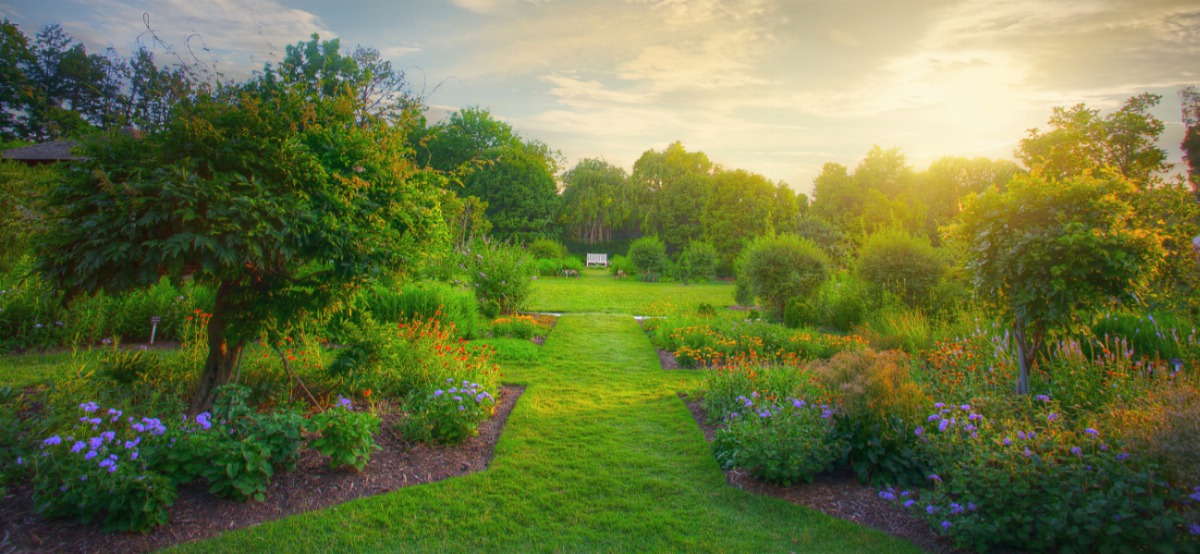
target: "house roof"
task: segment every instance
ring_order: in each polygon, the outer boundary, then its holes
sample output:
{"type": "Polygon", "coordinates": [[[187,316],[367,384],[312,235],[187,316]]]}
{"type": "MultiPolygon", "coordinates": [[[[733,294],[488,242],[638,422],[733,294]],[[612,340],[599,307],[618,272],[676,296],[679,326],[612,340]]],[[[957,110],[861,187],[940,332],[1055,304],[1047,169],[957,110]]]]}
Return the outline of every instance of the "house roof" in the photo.
{"type": "Polygon", "coordinates": [[[71,151],[75,144],[71,141],[55,141],[11,149],[3,151],[2,158],[23,161],[69,161],[85,159],[74,155],[71,151]]]}

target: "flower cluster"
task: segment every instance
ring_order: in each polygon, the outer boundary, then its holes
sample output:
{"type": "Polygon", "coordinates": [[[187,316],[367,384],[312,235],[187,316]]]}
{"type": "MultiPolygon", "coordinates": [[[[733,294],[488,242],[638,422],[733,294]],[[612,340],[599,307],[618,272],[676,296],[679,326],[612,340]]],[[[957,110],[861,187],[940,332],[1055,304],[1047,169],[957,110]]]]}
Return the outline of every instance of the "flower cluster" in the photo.
{"type": "Polygon", "coordinates": [[[409,416],[404,425],[404,433],[407,438],[418,441],[432,440],[444,444],[456,444],[478,434],[478,425],[485,419],[494,413],[496,399],[480,384],[466,380],[458,381],[449,377],[444,384],[447,388],[438,388],[427,394],[418,396],[411,400],[406,410],[409,416]]]}

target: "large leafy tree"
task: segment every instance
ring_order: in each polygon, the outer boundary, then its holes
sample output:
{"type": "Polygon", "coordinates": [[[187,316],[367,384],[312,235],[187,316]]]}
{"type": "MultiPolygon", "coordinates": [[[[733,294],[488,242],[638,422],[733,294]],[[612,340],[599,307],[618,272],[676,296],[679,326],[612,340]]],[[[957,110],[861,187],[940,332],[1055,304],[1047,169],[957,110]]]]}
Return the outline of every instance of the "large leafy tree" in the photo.
{"type": "Polygon", "coordinates": [[[713,164],[703,152],[687,152],[680,141],[676,141],[662,151],[648,150],[634,163],[631,180],[644,196],[647,210],[643,224],[643,232],[661,237],[669,251],[678,251],[691,242],[703,236],[702,212],[712,187],[713,164]]]}
{"type": "Polygon", "coordinates": [[[562,194],[561,217],[573,239],[588,243],[598,243],[610,241],[615,234],[626,228],[636,217],[639,199],[636,190],[630,183],[624,169],[599,159],[582,159],[570,170],[562,175],[564,187],[562,194]]]}
{"type": "Polygon", "coordinates": [[[1188,166],[1189,181],[1194,191],[1200,196],[1200,89],[1194,86],[1189,86],[1180,90],[1182,121],[1185,127],[1185,134],[1181,145],[1184,159],[1188,166]]]}
{"type": "Polygon", "coordinates": [[[925,225],[926,208],[914,191],[917,182],[916,175],[898,149],[885,150],[876,145],[867,154],[851,174],[846,167],[835,163],[827,163],[814,182],[815,199],[812,204],[813,214],[840,226],[853,236],[860,237],[882,229],[897,228],[913,233],[921,231],[925,225]]]}
{"type": "Polygon", "coordinates": [[[1164,124],[1148,112],[1162,100],[1160,95],[1145,93],[1126,100],[1121,108],[1105,116],[1083,104],[1078,104],[1070,108],[1055,107],[1048,123],[1049,130],[1031,129],[1021,142],[1016,154],[1029,169],[1038,171],[1054,180],[1087,173],[1098,175],[1106,168],[1111,169],[1143,188],[1154,185],[1156,175],[1169,169],[1166,153],[1155,145],[1164,128],[1164,124]]]}
{"type": "MultiPolygon", "coordinates": [[[[139,140],[119,133],[87,143],[88,170],[75,172],[50,195],[50,230],[39,240],[44,256],[41,271],[70,293],[126,289],[153,283],[164,274],[177,278],[189,275],[216,288],[215,306],[208,327],[209,354],[190,406],[195,413],[211,405],[215,387],[229,381],[246,341],[263,332],[280,334],[303,315],[329,307],[374,275],[404,267],[420,256],[428,243],[443,238],[444,224],[439,210],[436,177],[417,168],[405,154],[404,130],[383,117],[363,125],[360,96],[350,82],[319,72],[282,70],[268,66],[260,78],[240,86],[226,86],[183,103],[164,128],[139,140]]],[[[334,47],[314,40],[297,48],[320,48],[326,61],[339,55],[334,47]]],[[[334,60],[353,76],[353,61],[334,60]]]]}
{"type": "Polygon", "coordinates": [[[1018,349],[1019,374],[1018,393],[1029,393],[1029,372],[1049,334],[1087,325],[1099,307],[1134,289],[1156,266],[1162,254],[1159,236],[1155,232],[1137,227],[1132,199],[1137,186],[1119,174],[1096,177],[1082,175],[1056,181],[1035,174],[1015,177],[1003,192],[993,188],[968,202],[953,233],[965,247],[968,267],[980,298],[993,302],[1011,324],[1018,349]]]}
{"type": "Polygon", "coordinates": [[[782,183],[774,183],[761,175],[742,170],[718,170],[713,177],[711,191],[705,202],[702,214],[702,222],[705,240],[714,245],[719,254],[722,267],[727,270],[732,268],[732,263],[745,245],[755,237],[772,232],[786,226],[796,214],[795,195],[782,183]]]}
{"type": "Polygon", "coordinates": [[[938,229],[951,223],[961,211],[964,198],[970,195],[978,194],[992,187],[1002,188],[1021,169],[1014,163],[1007,160],[994,160],[982,157],[970,158],[947,156],[934,161],[918,178],[920,185],[918,191],[919,199],[928,208],[927,233],[935,242],[939,236],[938,229]]]}

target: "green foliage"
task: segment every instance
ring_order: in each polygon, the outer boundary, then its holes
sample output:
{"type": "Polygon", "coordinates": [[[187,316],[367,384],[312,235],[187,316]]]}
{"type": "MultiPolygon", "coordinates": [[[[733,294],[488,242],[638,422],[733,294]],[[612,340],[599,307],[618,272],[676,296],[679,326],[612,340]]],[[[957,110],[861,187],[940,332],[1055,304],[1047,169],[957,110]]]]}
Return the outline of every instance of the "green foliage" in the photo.
{"type": "Polygon", "coordinates": [[[880,289],[900,296],[911,306],[923,302],[931,289],[937,285],[944,271],[944,266],[936,251],[926,239],[915,237],[903,231],[880,231],[867,237],[859,252],[856,268],[857,275],[864,281],[880,289]]]}
{"type": "Polygon", "coordinates": [[[398,292],[395,287],[378,284],[360,293],[373,319],[380,322],[395,323],[435,318],[446,327],[453,327],[460,337],[470,339],[479,336],[483,325],[479,318],[479,307],[474,294],[463,287],[432,281],[404,284],[398,292]]]}
{"type": "Polygon", "coordinates": [[[618,272],[623,272],[626,276],[631,278],[637,276],[637,268],[629,257],[621,255],[615,255],[610,260],[609,272],[614,276],[618,274],[618,272]]]}
{"type": "Polygon", "coordinates": [[[495,366],[491,364],[490,353],[486,348],[462,346],[452,327],[443,327],[437,319],[418,320],[393,326],[368,320],[350,325],[354,341],[339,351],[335,359],[328,366],[328,374],[345,380],[352,391],[359,392],[368,390],[385,397],[402,398],[436,385],[451,377],[462,376],[490,387],[495,385],[495,366]]]}
{"type": "Polygon", "coordinates": [[[706,241],[713,246],[718,253],[721,266],[727,271],[731,269],[733,261],[745,245],[753,238],[784,227],[792,220],[796,213],[795,193],[783,183],[773,183],[763,176],[743,170],[717,170],[712,179],[712,185],[703,207],[702,224],[706,241]]]}
{"type": "Polygon", "coordinates": [[[1021,352],[1021,390],[1026,391],[1028,370],[1048,333],[1090,323],[1094,311],[1110,300],[1134,289],[1139,281],[1153,269],[1162,255],[1158,237],[1153,232],[1133,226],[1133,209],[1128,199],[1135,189],[1130,182],[1117,176],[1104,179],[1079,177],[1053,183],[1037,176],[1015,177],[1005,192],[989,191],[968,204],[954,233],[956,238],[967,246],[967,262],[978,296],[998,307],[1003,316],[1014,324],[1015,337],[1021,352]]]}
{"type": "Polygon", "coordinates": [[[634,241],[629,248],[628,258],[635,268],[640,278],[645,281],[657,281],[666,269],[667,258],[664,244],[657,236],[647,236],[634,241]]]}
{"type": "Polygon", "coordinates": [[[531,339],[538,330],[537,322],[532,317],[523,315],[517,315],[513,317],[504,317],[498,318],[492,322],[492,336],[499,338],[509,337],[527,340],[531,339]]]}
{"type": "Polygon", "coordinates": [[[695,241],[688,244],[680,256],[679,263],[679,271],[681,279],[684,283],[691,282],[703,282],[714,279],[719,255],[715,247],[711,243],[695,241]]]}
{"type": "Polygon", "coordinates": [[[677,140],[662,151],[647,150],[634,164],[630,180],[639,191],[645,191],[649,198],[646,217],[643,227],[645,233],[659,237],[672,252],[677,251],[693,240],[701,239],[703,235],[702,215],[712,187],[712,163],[703,152],[688,152],[677,140]]]}
{"type": "Polygon", "coordinates": [[[200,474],[208,483],[210,493],[237,501],[245,501],[250,500],[263,501],[273,473],[270,448],[254,440],[218,440],[213,442],[211,449],[206,452],[208,456],[207,462],[200,474]]]}
{"type": "Polygon", "coordinates": [[[352,467],[359,471],[368,463],[372,450],[378,450],[374,437],[379,432],[380,420],[368,412],[354,411],[350,400],[339,397],[336,405],[310,418],[308,430],[318,435],[308,443],[309,447],[330,458],[330,468],[347,467],[352,467]]]}
{"type": "Polygon", "coordinates": [[[882,306],[869,314],[865,337],[878,349],[898,349],[916,355],[924,352],[932,346],[933,335],[930,322],[921,309],[907,307],[897,300],[889,301],[885,300],[882,306]]]}
{"type": "Polygon", "coordinates": [[[815,375],[805,367],[774,364],[760,365],[748,360],[742,360],[718,367],[701,383],[703,407],[710,423],[719,424],[729,421],[733,413],[748,415],[746,403],[747,399],[768,398],[819,398],[821,390],[815,386],[815,375]]]}
{"type": "Polygon", "coordinates": [[[119,383],[126,385],[139,382],[152,377],[163,369],[163,364],[156,353],[145,350],[136,350],[120,349],[116,344],[108,350],[100,362],[99,373],[119,383]]]}
{"type": "Polygon", "coordinates": [[[0,274],[13,270],[28,252],[30,238],[42,227],[44,195],[63,177],[61,167],[51,165],[34,167],[10,160],[1,160],[0,165],[0,243],[5,245],[0,251],[0,274]]]}
{"type": "Polygon", "coordinates": [[[569,254],[566,247],[561,243],[556,240],[545,238],[540,238],[530,243],[526,249],[532,259],[557,259],[566,258],[569,254]]]}
{"type": "Polygon", "coordinates": [[[864,322],[875,303],[866,284],[854,275],[846,272],[840,272],[821,285],[816,293],[808,297],[799,297],[789,300],[784,315],[784,325],[793,328],[814,326],[847,333],[864,322]]]}
{"type": "Polygon", "coordinates": [[[435,442],[439,444],[455,445],[478,434],[478,425],[493,414],[495,409],[495,400],[481,385],[464,380],[460,383],[450,377],[444,385],[449,389],[440,388],[415,395],[405,407],[409,414],[404,423],[403,432],[407,439],[418,442],[435,442]]]}
{"type": "Polygon", "coordinates": [[[756,478],[785,485],[790,485],[801,481],[810,483],[820,474],[830,470],[841,454],[842,446],[834,436],[830,410],[826,407],[808,405],[805,401],[792,398],[781,404],[743,397],[744,402],[742,411],[732,413],[727,426],[719,430],[713,442],[713,449],[718,462],[725,469],[738,468],[745,469],[756,478]]]}
{"type": "Polygon", "coordinates": [[[464,263],[474,288],[480,311],[488,318],[493,318],[500,314],[511,314],[521,309],[530,294],[532,277],[537,269],[533,261],[523,249],[497,241],[480,240],[463,253],[464,263]]]}
{"type": "Polygon", "coordinates": [[[786,302],[790,299],[809,295],[815,292],[829,276],[829,259],[812,241],[792,235],[762,236],[749,245],[743,253],[744,261],[740,264],[748,284],[754,295],[765,303],[775,318],[782,319],[786,302]]]}
{"type": "MultiPolygon", "coordinates": [[[[642,208],[637,188],[631,184],[623,169],[598,159],[582,159],[573,168],[562,175],[563,186],[561,214],[560,218],[565,219],[566,232],[579,241],[589,244],[605,243],[611,240],[615,234],[627,231],[636,224],[642,208]]],[[[565,254],[545,257],[563,257],[565,254]]]]}

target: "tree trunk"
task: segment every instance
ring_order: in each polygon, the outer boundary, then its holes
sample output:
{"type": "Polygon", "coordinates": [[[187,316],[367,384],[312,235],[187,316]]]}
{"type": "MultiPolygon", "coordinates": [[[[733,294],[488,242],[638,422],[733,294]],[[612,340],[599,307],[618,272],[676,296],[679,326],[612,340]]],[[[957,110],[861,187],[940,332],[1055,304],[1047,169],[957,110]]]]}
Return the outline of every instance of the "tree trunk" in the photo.
{"type": "Polygon", "coordinates": [[[1038,331],[1033,332],[1033,337],[1028,336],[1024,325],[1018,320],[1014,326],[1014,336],[1018,352],[1019,377],[1017,388],[1017,393],[1023,395],[1029,395],[1029,376],[1036,359],[1036,354],[1040,347],[1042,333],[1038,331]]]}
{"type": "Polygon", "coordinates": [[[225,333],[228,327],[230,314],[230,297],[234,286],[224,282],[218,287],[213,313],[207,327],[209,352],[192,401],[189,408],[189,415],[194,416],[210,409],[215,399],[216,388],[230,382],[243,346],[240,340],[233,344],[229,343],[225,337],[225,333]]]}

